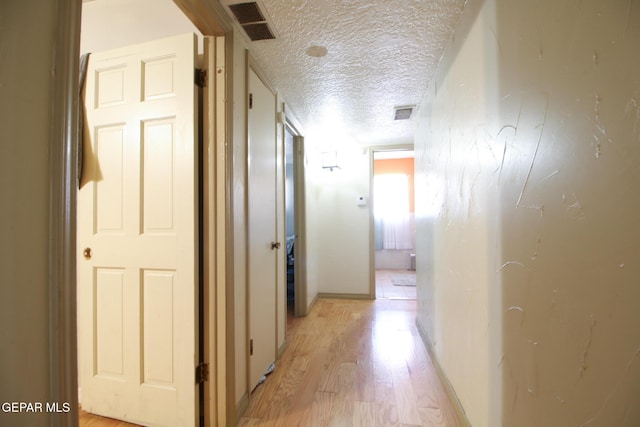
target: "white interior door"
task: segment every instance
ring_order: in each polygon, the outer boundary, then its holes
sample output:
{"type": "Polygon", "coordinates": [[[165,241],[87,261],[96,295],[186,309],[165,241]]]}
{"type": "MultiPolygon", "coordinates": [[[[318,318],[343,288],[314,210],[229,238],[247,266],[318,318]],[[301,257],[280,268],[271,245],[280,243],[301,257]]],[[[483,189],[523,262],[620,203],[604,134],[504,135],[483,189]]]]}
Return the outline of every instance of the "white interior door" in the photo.
{"type": "Polygon", "coordinates": [[[276,101],[275,96],[250,67],[249,72],[249,82],[250,104],[248,119],[249,132],[248,163],[248,204],[249,226],[248,234],[249,246],[248,272],[249,290],[249,338],[251,343],[249,375],[250,389],[254,388],[269,366],[276,359],[276,308],[277,304],[276,269],[277,251],[281,249],[274,247],[277,242],[276,227],[276,101]]]}
{"type": "Polygon", "coordinates": [[[81,406],[85,411],[146,425],[193,426],[197,421],[198,405],[194,373],[197,362],[198,330],[198,216],[196,120],[198,116],[194,71],[197,44],[195,34],[179,36],[91,55],[85,89],[86,122],[83,178],[78,200],[78,307],[81,406]]]}

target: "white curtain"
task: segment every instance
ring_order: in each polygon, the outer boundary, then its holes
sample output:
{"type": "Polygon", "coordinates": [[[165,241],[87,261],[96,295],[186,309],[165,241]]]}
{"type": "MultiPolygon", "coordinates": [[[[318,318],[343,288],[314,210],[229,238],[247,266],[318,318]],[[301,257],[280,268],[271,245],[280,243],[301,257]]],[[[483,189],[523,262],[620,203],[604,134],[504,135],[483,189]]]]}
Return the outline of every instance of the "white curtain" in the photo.
{"type": "Polygon", "coordinates": [[[409,184],[407,175],[399,174],[382,174],[374,176],[374,214],[376,225],[377,243],[383,249],[412,249],[411,220],[409,205],[409,184]]]}

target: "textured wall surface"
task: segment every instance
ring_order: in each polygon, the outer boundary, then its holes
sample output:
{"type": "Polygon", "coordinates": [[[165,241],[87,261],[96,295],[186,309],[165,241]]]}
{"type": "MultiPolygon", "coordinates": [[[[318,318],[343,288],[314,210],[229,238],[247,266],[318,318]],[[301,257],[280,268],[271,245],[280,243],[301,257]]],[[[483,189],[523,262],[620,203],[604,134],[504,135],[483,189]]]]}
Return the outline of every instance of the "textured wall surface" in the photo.
{"type": "Polygon", "coordinates": [[[541,1],[486,0],[470,2],[424,101],[416,138],[419,319],[473,426],[640,426],[640,225],[636,217],[640,204],[640,49],[640,5],[635,1],[600,2],[595,0],[541,1]]]}

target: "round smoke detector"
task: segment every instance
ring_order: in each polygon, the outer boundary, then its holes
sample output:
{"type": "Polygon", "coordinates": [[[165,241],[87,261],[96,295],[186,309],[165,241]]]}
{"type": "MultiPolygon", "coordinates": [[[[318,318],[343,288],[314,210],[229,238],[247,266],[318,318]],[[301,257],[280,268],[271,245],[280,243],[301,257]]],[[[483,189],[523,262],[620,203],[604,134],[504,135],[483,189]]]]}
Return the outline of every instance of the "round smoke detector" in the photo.
{"type": "Polygon", "coordinates": [[[314,57],[321,57],[325,56],[328,52],[327,48],[323,46],[318,46],[314,45],[306,49],[305,53],[309,56],[314,57]]]}

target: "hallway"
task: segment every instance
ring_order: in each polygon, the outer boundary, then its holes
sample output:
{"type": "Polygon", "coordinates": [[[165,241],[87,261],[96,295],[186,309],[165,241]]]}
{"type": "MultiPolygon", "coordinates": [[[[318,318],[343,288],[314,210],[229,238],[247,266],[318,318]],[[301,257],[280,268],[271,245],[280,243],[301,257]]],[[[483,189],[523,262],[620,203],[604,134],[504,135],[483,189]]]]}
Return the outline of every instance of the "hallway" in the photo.
{"type": "Polygon", "coordinates": [[[254,391],[249,408],[238,425],[247,426],[458,426],[454,412],[415,326],[415,301],[397,300],[359,301],[322,299],[317,302],[308,316],[303,318],[290,318],[288,333],[288,346],[272,374],[254,391]]]}

